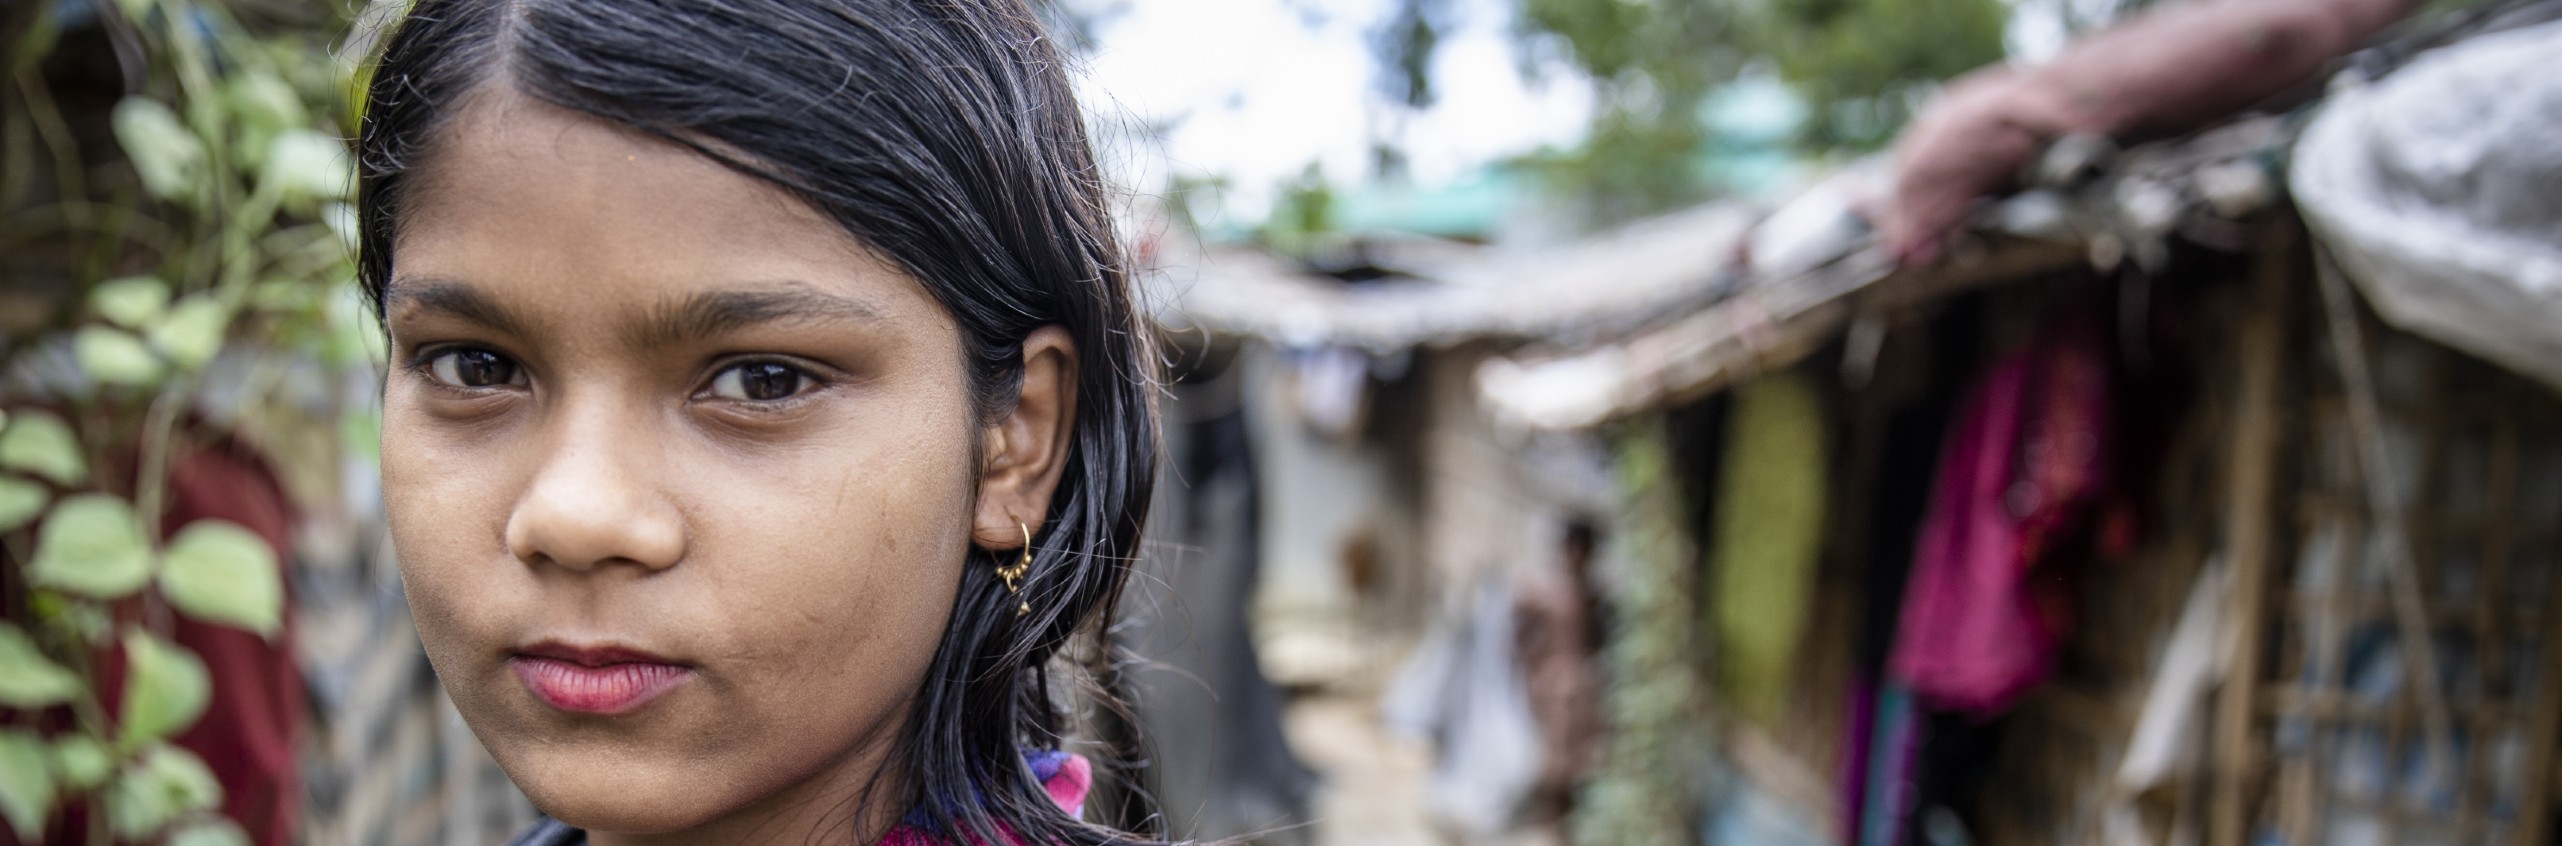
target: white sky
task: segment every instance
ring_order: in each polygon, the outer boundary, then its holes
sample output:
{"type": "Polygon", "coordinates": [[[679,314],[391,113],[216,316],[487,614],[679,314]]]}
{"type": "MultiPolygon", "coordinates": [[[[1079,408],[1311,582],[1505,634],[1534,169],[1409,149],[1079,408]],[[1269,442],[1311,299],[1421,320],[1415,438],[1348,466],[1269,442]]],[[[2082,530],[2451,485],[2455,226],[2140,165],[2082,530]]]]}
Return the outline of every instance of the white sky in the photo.
{"type": "MultiPolygon", "coordinates": [[[[1260,220],[1280,185],[1316,161],[1336,185],[1367,180],[1374,123],[1394,118],[1375,92],[1378,64],[1369,47],[1371,34],[1393,10],[1389,0],[1131,0],[1098,28],[1098,47],[1083,67],[1080,95],[1085,106],[1107,127],[1165,126],[1162,142],[1142,140],[1136,132],[1102,133],[1104,156],[1129,189],[1160,191],[1171,174],[1226,177],[1232,184],[1226,205],[1231,214],[1260,220]]],[[[1485,162],[1550,145],[1569,146],[1581,137],[1590,108],[1590,88],[1568,67],[1552,66],[1535,86],[1518,73],[1507,0],[1452,0],[1454,29],[1445,33],[1433,62],[1438,103],[1409,122],[1401,139],[1416,183],[1438,184],[1485,162]]]]}

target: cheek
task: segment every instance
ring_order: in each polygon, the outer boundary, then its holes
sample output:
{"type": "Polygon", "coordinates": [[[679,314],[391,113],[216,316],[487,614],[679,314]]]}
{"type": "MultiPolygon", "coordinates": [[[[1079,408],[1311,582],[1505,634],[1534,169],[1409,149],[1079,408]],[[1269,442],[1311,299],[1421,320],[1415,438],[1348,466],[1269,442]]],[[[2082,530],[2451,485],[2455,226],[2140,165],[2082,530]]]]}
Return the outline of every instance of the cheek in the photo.
{"type": "Polygon", "coordinates": [[[816,678],[785,673],[781,688],[892,682],[884,674],[910,674],[924,664],[944,628],[968,549],[971,488],[966,452],[946,444],[931,448],[886,443],[877,448],[853,448],[785,463],[770,473],[736,474],[714,494],[694,501],[713,504],[695,525],[694,551],[720,565],[703,568],[704,592],[725,607],[725,616],[738,622],[736,645],[743,666],[826,669],[816,678]]]}
{"type": "Polygon", "coordinates": [[[479,449],[459,448],[437,427],[421,422],[397,388],[387,392],[381,443],[381,464],[385,513],[406,593],[424,649],[441,672],[449,676],[465,670],[466,656],[488,651],[484,630],[505,613],[506,597],[524,595],[509,578],[523,575],[520,568],[507,568],[503,536],[511,481],[498,473],[511,463],[493,454],[498,444],[483,440],[479,449]]]}

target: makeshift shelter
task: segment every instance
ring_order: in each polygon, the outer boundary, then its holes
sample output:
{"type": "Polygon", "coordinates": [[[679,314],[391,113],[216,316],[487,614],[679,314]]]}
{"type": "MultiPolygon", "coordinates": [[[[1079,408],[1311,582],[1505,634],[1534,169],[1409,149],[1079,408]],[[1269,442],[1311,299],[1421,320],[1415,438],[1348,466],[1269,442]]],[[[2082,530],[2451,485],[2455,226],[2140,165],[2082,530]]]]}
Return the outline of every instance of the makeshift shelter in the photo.
{"type": "MultiPolygon", "coordinates": [[[[1715,205],[1556,249],[1530,250],[1382,233],[1337,241],[1311,258],[1288,260],[1252,249],[1198,245],[1176,231],[1141,239],[1139,252],[1151,269],[1140,278],[1173,367],[1164,405],[1174,454],[1161,488],[1175,505],[1151,524],[1162,535],[1134,588],[1128,643],[1152,660],[1170,656],[1174,672],[1137,670],[1130,683],[1159,761],[1161,789],[1179,835],[1245,835],[1308,819],[1304,806],[1278,820],[1265,796],[1286,794],[1294,766],[1220,765],[1242,749],[1278,747],[1278,708],[1203,723],[1207,709],[1184,707],[1206,686],[1223,702],[1278,696],[1260,679],[1220,680],[1255,668],[1282,687],[1377,690],[1399,671],[1417,641],[1448,642],[1480,603],[1509,610],[1511,582],[1528,571],[1560,568],[1578,531],[1613,506],[1606,451],[1586,434],[1523,437],[1501,428],[1478,399],[1474,375],[1484,361],[1530,343],[1590,342],[1620,336],[1664,314],[1713,302],[1733,277],[1727,266],[1751,218],[1742,207],[1715,205]],[[1216,514],[1219,485],[1195,459],[1207,421],[1218,421],[1221,448],[1247,454],[1253,503],[1216,514]],[[1233,784],[1198,776],[1212,770],[1246,777],[1233,784]],[[1228,802],[1256,807],[1263,817],[1218,808],[1228,802]],[[1222,528],[1252,523],[1252,541],[1222,528]]],[[[1540,763],[1526,754],[1503,766],[1521,790],[1540,763]]],[[[1457,703],[1418,704],[1422,722],[1442,722],[1457,703]]],[[[1511,655],[1506,636],[1476,638],[1511,655]]],[[[1509,734],[1505,749],[1535,743],[1509,734]]]]}
{"type": "Polygon", "coordinates": [[[2562,536],[2562,405],[2542,346],[2562,337],[2549,314],[2551,240],[2553,176],[2517,123],[2551,118],[2553,84],[2513,70],[2561,45],[2548,2],[2407,36],[2360,60],[2331,113],[2319,104],[2120,152],[2092,142],[2059,143],[2039,166],[2038,188],[1988,209],[1944,262],[1898,270],[1845,219],[1867,173],[1854,173],[1764,220],[1717,296],[1601,342],[1544,344],[1485,359],[1476,381],[1500,430],[1613,432],[1623,460],[1618,523],[1615,742],[1575,831],[1592,842],[2119,843],[2537,843],[2552,837],[2562,696],[2562,536]],[[1771,442],[1751,436],[1771,385],[1818,394],[1809,420],[1831,461],[1796,466],[1823,479],[1821,533],[1819,551],[1735,538],[1788,515],[1772,508],[1771,442]],[[2531,104],[2507,111],[2507,147],[2443,114],[2429,148],[2329,121],[2408,127],[2355,110],[2416,100],[2468,115],[2455,96],[2531,104]],[[2428,294],[2424,238],[2392,239],[2391,213],[2428,219],[2446,248],[2514,259],[2462,263],[2464,298],[2428,294]],[[2385,201],[2344,203],[2339,180],[2308,186],[2303,168],[2363,165],[2385,201]],[[2298,135],[2361,151],[2341,161],[2308,159],[2298,135]],[[2413,197],[2495,215],[2415,212],[2413,197]]]}

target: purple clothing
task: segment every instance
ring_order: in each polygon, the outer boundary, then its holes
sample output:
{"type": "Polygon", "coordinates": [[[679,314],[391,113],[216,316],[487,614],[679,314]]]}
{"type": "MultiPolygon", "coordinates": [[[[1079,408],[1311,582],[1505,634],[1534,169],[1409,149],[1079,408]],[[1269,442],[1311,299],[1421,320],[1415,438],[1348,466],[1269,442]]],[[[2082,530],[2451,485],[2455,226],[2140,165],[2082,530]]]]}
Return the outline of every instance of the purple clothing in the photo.
{"type": "Polygon", "coordinates": [[[1988,716],[1999,713],[2050,674],[2059,642],[2070,626],[2065,581],[2051,560],[2061,544],[2090,527],[2111,493],[2111,369],[2097,319],[2072,319],[1992,367],[1978,384],[1943,450],[1933,502],[1920,531],[1890,667],[1891,675],[1930,708],[1988,716]]]}

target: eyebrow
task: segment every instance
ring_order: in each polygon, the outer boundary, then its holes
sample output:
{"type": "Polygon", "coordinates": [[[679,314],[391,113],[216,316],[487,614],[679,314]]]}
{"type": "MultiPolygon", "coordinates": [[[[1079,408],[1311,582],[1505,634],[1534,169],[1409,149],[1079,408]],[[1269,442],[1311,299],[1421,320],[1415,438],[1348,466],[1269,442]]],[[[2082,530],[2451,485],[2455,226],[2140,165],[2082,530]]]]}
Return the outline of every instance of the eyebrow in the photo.
{"type": "Polygon", "coordinates": [[[781,282],[765,289],[705,291],[651,310],[648,316],[628,330],[627,341],[639,349],[709,339],[752,326],[777,323],[879,322],[885,319],[880,311],[864,301],[821,291],[801,282],[781,282]]]}
{"type": "Polygon", "coordinates": [[[395,316],[408,308],[417,308],[480,324],[503,333],[523,336],[526,324],[507,308],[468,284],[440,278],[396,278],[385,287],[385,316],[395,316]]]}
{"type": "MultiPolygon", "coordinates": [[[[880,310],[861,300],[825,292],[799,281],[782,281],[765,288],[699,292],[650,309],[644,317],[624,329],[625,342],[639,350],[706,339],[753,326],[777,323],[821,323],[848,320],[872,324],[886,319],[880,310]]],[[[529,323],[484,292],[468,284],[444,278],[396,278],[385,290],[386,314],[397,314],[407,308],[418,308],[486,326],[495,331],[521,337],[529,334],[529,323]]]]}

